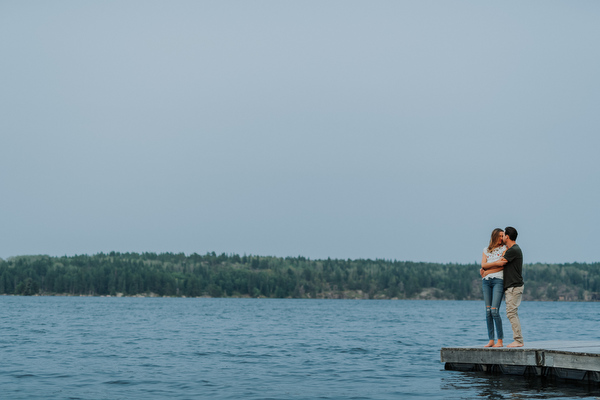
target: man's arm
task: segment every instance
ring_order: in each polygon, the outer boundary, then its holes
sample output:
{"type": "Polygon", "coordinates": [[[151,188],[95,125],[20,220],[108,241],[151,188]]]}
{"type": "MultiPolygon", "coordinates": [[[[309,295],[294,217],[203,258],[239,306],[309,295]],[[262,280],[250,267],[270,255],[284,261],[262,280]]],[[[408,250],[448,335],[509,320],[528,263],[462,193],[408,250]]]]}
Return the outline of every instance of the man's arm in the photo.
{"type": "Polygon", "coordinates": [[[504,258],[504,257],[494,262],[483,262],[483,260],[482,259],[482,264],[481,266],[483,270],[488,270],[494,268],[494,269],[503,267],[508,261],[504,258]]]}

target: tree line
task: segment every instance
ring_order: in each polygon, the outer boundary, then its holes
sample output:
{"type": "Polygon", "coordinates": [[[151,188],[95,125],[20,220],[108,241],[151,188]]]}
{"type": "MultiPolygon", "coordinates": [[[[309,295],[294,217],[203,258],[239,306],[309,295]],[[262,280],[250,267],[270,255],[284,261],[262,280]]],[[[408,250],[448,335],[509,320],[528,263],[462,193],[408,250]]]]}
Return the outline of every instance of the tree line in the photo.
{"type": "MultiPolygon", "coordinates": [[[[208,253],[204,255],[176,253],[122,253],[112,252],[107,254],[65,256],[61,257],[39,256],[19,256],[0,261],[0,294],[19,295],[33,295],[152,296],[201,297],[332,298],[380,299],[440,299],[473,300],[482,298],[478,264],[443,264],[375,259],[344,260],[340,259],[313,260],[303,257],[280,257],[208,253]]],[[[600,300],[600,263],[568,264],[530,264],[524,266],[525,300],[600,300]]]]}

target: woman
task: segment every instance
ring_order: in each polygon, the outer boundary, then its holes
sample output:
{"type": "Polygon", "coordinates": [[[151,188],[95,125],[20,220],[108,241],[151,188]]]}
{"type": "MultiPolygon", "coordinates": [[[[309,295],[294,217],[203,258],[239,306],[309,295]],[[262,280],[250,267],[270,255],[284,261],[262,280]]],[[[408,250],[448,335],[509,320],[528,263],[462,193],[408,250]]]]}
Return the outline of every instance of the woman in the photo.
{"type": "Polygon", "coordinates": [[[506,249],[504,245],[504,233],[502,229],[497,228],[492,231],[490,242],[488,246],[483,249],[483,255],[481,265],[482,287],[484,300],[486,308],[486,317],[489,341],[484,347],[503,347],[503,336],[502,321],[499,313],[499,309],[504,295],[503,278],[503,266],[506,262],[502,258],[506,249]],[[494,324],[498,338],[498,343],[494,342],[494,324]]]}

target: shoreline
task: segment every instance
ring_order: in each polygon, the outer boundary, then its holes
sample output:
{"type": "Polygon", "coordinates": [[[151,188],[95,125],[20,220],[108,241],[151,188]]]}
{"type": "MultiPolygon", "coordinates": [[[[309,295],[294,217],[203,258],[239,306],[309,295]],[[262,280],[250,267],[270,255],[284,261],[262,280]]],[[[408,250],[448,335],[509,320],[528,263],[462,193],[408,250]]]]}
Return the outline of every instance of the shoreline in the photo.
{"type": "MultiPolygon", "coordinates": [[[[252,297],[247,295],[214,297],[208,295],[196,296],[173,296],[159,295],[155,293],[149,293],[130,295],[119,293],[115,295],[74,294],[64,293],[56,294],[46,293],[27,295],[15,294],[0,294],[0,296],[13,297],[86,297],[109,298],[171,298],[194,299],[236,299],[277,300],[335,300],[368,301],[372,300],[387,301],[469,301],[476,302],[483,301],[483,299],[459,299],[461,300],[446,298],[409,298],[401,299],[396,297],[392,298],[381,296],[377,296],[373,298],[341,297],[327,297],[327,296],[311,298],[312,297],[290,297],[280,298],[259,296],[261,297],[252,297]]],[[[595,303],[600,300],[544,300],[530,299],[522,301],[529,302],[562,303],[595,303]]]]}

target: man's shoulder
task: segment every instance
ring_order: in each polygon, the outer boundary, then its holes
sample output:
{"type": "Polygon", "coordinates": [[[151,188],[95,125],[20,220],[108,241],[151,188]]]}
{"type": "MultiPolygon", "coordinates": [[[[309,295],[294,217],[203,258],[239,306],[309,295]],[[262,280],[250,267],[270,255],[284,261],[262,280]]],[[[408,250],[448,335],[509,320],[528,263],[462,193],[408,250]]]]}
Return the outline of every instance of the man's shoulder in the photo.
{"type": "Polygon", "coordinates": [[[507,254],[509,251],[510,253],[515,255],[516,256],[521,256],[522,258],[522,251],[518,244],[514,244],[511,248],[507,250],[507,254]]]}

